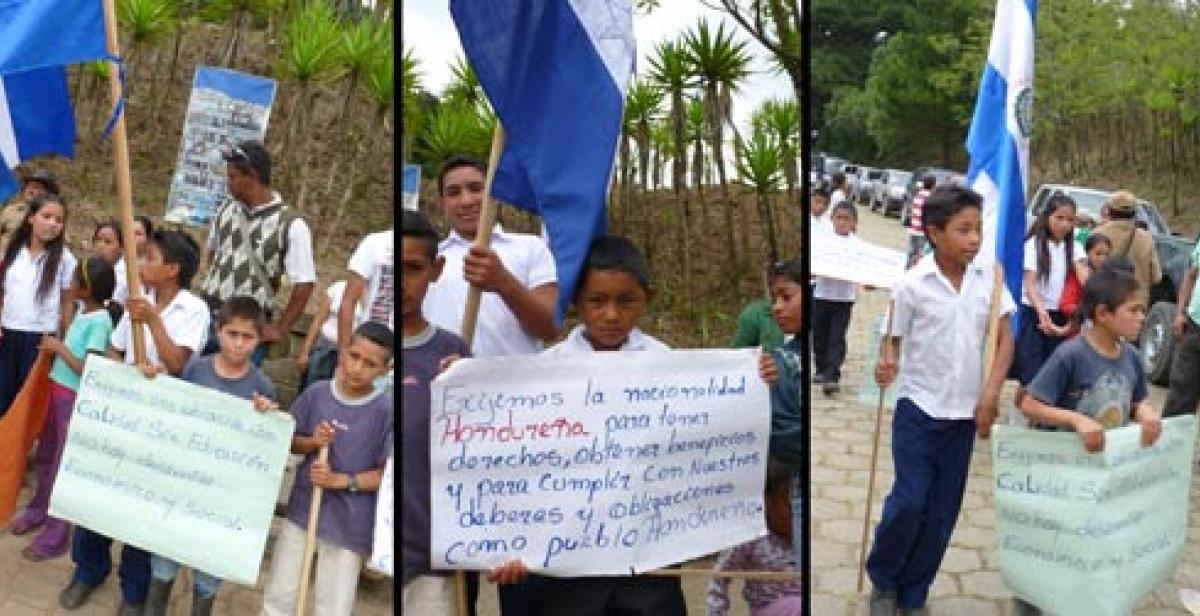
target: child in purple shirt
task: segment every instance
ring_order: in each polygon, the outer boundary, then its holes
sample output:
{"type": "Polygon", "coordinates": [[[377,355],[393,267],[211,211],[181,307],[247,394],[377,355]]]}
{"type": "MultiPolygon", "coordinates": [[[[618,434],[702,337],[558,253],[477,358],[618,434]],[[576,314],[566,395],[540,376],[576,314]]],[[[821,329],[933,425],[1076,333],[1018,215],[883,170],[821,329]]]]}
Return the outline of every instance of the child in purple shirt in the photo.
{"type": "Polygon", "coordinates": [[[316,616],[349,616],[353,612],[358,579],[364,558],[372,549],[376,496],[386,463],[393,452],[393,394],[374,388],[374,381],[390,369],[395,335],[386,325],[370,321],[357,327],[346,353],[340,354],[334,379],[313,384],[297,399],[290,410],[297,421],[291,451],[306,456],[299,469],[290,495],[287,520],[278,539],[265,592],[262,613],[267,616],[289,616],[294,613],[313,489],[320,486],[323,490],[317,526],[316,575],[313,598],[316,616]],[[318,452],[327,445],[329,449],[328,462],[317,461],[318,452]]]}

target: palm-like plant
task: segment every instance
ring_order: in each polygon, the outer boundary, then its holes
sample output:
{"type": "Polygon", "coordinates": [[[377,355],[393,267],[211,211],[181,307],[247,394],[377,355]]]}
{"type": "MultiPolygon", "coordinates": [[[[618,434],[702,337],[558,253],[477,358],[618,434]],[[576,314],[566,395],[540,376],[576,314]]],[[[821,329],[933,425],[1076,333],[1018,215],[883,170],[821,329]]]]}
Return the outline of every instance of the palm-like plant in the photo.
{"type": "Polygon", "coordinates": [[[451,80],[443,92],[443,99],[450,103],[463,103],[469,106],[476,106],[486,100],[482,87],[475,72],[467,60],[465,56],[459,55],[451,66],[451,80]]]}
{"type": "Polygon", "coordinates": [[[316,96],[313,84],[336,77],[338,69],[336,52],[341,36],[341,29],[332,9],[325,0],[315,0],[297,14],[286,26],[284,53],[279,66],[280,73],[299,85],[289,119],[288,144],[293,151],[299,151],[304,159],[298,169],[300,184],[296,200],[296,208],[303,214],[307,195],[308,163],[311,158],[313,131],[309,129],[309,120],[316,96]],[[303,135],[304,139],[297,148],[296,140],[297,134],[303,135]]]}
{"type": "MultiPolygon", "coordinates": [[[[726,205],[724,211],[726,239],[732,254],[731,264],[735,278],[739,280],[744,269],[734,239],[733,228],[732,203],[729,199],[728,186],[725,171],[723,141],[723,128],[726,118],[730,115],[729,102],[743,80],[749,75],[749,55],[744,41],[735,41],[731,33],[727,33],[722,23],[714,33],[706,20],[702,19],[683,36],[685,55],[702,85],[709,141],[726,205]]],[[[742,224],[743,240],[748,244],[748,225],[742,224]]],[[[733,294],[737,294],[737,285],[729,285],[733,294]]]]}
{"type": "MultiPolygon", "coordinates": [[[[140,72],[139,60],[146,47],[164,38],[172,29],[175,19],[174,3],[170,0],[120,0],[117,6],[118,21],[125,36],[129,42],[126,58],[126,64],[130,73],[140,72]]],[[[157,81],[157,70],[152,77],[152,91],[151,100],[153,100],[154,85],[157,81]]],[[[126,80],[126,90],[132,85],[133,80],[126,80]]]]}
{"type": "Polygon", "coordinates": [[[229,20],[229,31],[219,63],[224,66],[233,67],[237,66],[238,54],[244,28],[255,19],[265,19],[284,4],[286,0],[212,0],[205,8],[205,12],[210,19],[229,20]]]}
{"type": "Polygon", "coordinates": [[[683,248],[683,254],[685,313],[689,319],[693,316],[692,292],[691,223],[686,189],[687,157],[687,105],[685,93],[695,87],[695,79],[681,43],[669,41],[658,44],[650,58],[650,81],[663,90],[670,100],[670,122],[669,126],[671,139],[670,150],[672,161],[672,187],[681,211],[680,224],[683,248]]]}
{"type": "Polygon", "coordinates": [[[661,118],[652,124],[650,132],[650,139],[652,155],[651,168],[651,186],[656,190],[663,184],[663,167],[673,148],[672,126],[669,118],[661,118]]]}
{"type": "Polygon", "coordinates": [[[425,126],[418,148],[426,160],[441,161],[458,154],[471,154],[485,159],[490,148],[491,133],[494,116],[460,103],[443,103],[425,126]]]}
{"type": "Polygon", "coordinates": [[[754,131],[762,131],[771,136],[778,144],[781,164],[789,197],[794,197],[798,181],[799,147],[801,126],[799,108],[795,100],[767,100],[751,118],[754,131]]]}
{"type": "Polygon", "coordinates": [[[626,98],[626,104],[624,117],[626,130],[630,133],[637,146],[638,152],[638,165],[641,189],[645,191],[648,187],[651,127],[659,115],[663,94],[661,90],[643,81],[637,81],[630,86],[626,98]]]}
{"type": "Polygon", "coordinates": [[[765,225],[765,231],[768,240],[769,258],[772,263],[778,260],[779,253],[776,241],[773,215],[770,203],[770,194],[777,191],[783,178],[783,168],[784,163],[778,141],[765,130],[754,130],[750,140],[739,141],[737,148],[736,169],[741,179],[754,188],[759,217],[765,225]]]}
{"type": "Polygon", "coordinates": [[[381,23],[368,19],[362,19],[346,27],[340,38],[335,61],[340,64],[344,79],[343,89],[333,125],[339,124],[344,120],[354,94],[362,77],[377,63],[380,56],[393,53],[392,25],[390,21],[381,23]]]}
{"type": "Polygon", "coordinates": [[[401,61],[402,107],[402,126],[401,161],[407,161],[414,136],[421,131],[420,123],[421,119],[418,99],[421,89],[421,73],[419,69],[419,61],[411,48],[404,51],[401,61]]]}

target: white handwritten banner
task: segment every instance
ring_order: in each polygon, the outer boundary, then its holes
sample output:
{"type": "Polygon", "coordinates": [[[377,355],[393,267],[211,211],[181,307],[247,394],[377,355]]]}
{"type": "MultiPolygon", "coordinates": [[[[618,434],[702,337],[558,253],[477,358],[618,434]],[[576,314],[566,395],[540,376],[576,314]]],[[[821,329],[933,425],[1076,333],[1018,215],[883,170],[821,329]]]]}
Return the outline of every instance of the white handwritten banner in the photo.
{"type": "Polygon", "coordinates": [[[556,575],[613,575],[656,569],[718,551],[766,534],[762,497],[770,425],[768,389],[758,375],[756,350],[604,353],[562,357],[509,357],[459,361],[432,384],[432,560],[435,568],[487,568],[512,557],[521,559],[531,570],[556,575]]]}
{"type": "Polygon", "coordinates": [[[86,362],[50,504],[50,514],[224,579],[252,587],[256,582],[294,428],[294,419],[285,412],[257,413],[249,401],[166,376],[146,379],[135,368],[92,355],[86,362]]]}
{"type": "Polygon", "coordinates": [[[838,236],[828,231],[814,232],[810,247],[810,266],[812,275],[848,281],[880,288],[890,289],[898,283],[904,272],[905,256],[903,252],[889,249],[864,241],[856,236],[838,236]]]}
{"type": "Polygon", "coordinates": [[[1041,432],[1000,425],[994,431],[993,450],[998,546],[1003,577],[1014,593],[1034,603],[1046,613],[1067,616],[1129,615],[1138,601],[1160,583],[1171,578],[1185,546],[1196,422],[1194,415],[1164,420],[1162,437],[1150,448],[1140,447],[1140,425],[1106,431],[1104,452],[1087,455],[1074,433],[1041,432]]]}
{"type": "Polygon", "coordinates": [[[379,572],[394,576],[394,516],[395,498],[394,483],[393,458],[389,458],[387,462],[378,493],[372,554],[368,561],[368,566],[379,572]]]}

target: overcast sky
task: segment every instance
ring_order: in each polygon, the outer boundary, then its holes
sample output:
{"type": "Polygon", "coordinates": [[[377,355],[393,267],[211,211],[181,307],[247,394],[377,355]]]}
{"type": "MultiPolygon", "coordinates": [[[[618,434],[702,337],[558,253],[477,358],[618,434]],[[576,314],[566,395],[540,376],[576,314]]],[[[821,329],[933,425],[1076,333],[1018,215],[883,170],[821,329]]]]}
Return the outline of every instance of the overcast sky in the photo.
{"type": "MultiPolygon", "coordinates": [[[[764,101],[771,98],[794,98],[787,75],[771,71],[768,52],[733,20],[722,13],[705,7],[697,0],[666,0],[648,16],[635,13],[634,26],[638,49],[637,72],[649,72],[648,56],[658,42],[675,38],[694,25],[699,17],[706,17],[714,29],[718,21],[726,22],[726,31],[732,30],[736,39],[748,42],[747,48],[753,57],[751,68],[754,72],[734,98],[734,120],[742,131],[746,130],[753,111],[764,101]]],[[[449,0],[405,0],[402,4],[402,44],[404,49],[412,49],[419,60],[422,83],[427,90],[439,95],[450,79],[450,64],[463,52],[449,13],[449,0]]]]}

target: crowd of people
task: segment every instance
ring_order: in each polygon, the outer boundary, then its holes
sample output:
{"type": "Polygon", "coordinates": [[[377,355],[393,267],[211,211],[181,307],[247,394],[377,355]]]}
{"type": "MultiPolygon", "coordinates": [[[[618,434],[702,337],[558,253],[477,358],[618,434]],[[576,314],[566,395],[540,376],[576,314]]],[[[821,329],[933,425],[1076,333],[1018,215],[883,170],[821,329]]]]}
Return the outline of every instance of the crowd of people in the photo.
{"type": "MultiPolygon", "coordinates": [[[[865,568],[874,586],[869,600],[871,616],[928,614],[927,596],[948,546],[962,504],[975,437],[987,438],[997,417],[1001,387],[1010,378],[1019,382],[1014,402],[1023,422],[1035,429],[1074,431],[1087,452],[1102,451],[1105,430],[1132,424],[1140,426],[1143,447],[1154,444],[1162,430],[1161,417],[1196,412],[1200,397],[1196,383],[1195,332],[1200,330],[1200,295],[1194,285],[1200,265],[1200,249],[1193,251],[1190,270],[1179,292],[1174,328],[1184,360],[1172,363],[1171,386],[1163,414],[1152,406],[1142,359],[1133,343],[1140,335],[1151,290],[1163,276],[1151,235],[1135,221],[1136,198],[1126,190],[1113,193],[1104,206],[1098,227],[1067,194],[1053,194],[1030,225],[1023,247],[1022,284],[1019,302],[1001,292],[999,306],[991,306],[996,271],[977,262],[982,242],[982,196],[958,184],[935,187],[927,176],[913,204],[906,272],[893,289],[893,316],[874,371],[878,386],[898,385],[892,432],[895,479],[886,499],[865,568]],[[997,312],[997,342],[987,375],[982,355],[992,309],[997,312]]],[[[830,297],[837,284],[818,277],[815,282],[813,340],[818,379],[835,383],[842,360],[846,327],[834,298],[853,303],[854,286],[830,297]]],[[[852,234],[853,206],[818,190],[810,196],[810,214],[817,241],[839,241],[852,234]]],[[[1014,614],[1042,614],[1041,607],[1019,596],[1014,599],[1014,614]]]]}
{"type": "MultiPolygon", "coordinates": [[[[437,177],[438,196],[450,230],[442,237],[425,214],[403,211],[401,252],[404,275],[402,307],[403,351],[401,554],[402,609],[407,614],[449,615],[455,610],[454,584],[449,572],[431,569],[431,516],[430,489],[430,382],[451,363],[462,358],[545,354],[549,356],[612,351],[665,352],[671,347],[638,326],[649,309],[653,287],[648,264],[634,243],[622,236],[601,236],[591,243],[572,303],[579,323],[563,336],[554,315],[559,289],[555,263],[543,238],[507,231],[497,223],[489,247],[473,245],[480,219],[486,173],[483,162],[466,156],[447,159],[437,177]],[[469,345],[459,336],[467,292],[471,284],[484,290],[474,337],[469,345]],[[545,349],[545,341],[562,340],[545,349]]],[[[765,499],[768,536],[720,555],[718,569],[799,571],[800,484],[798,471],[804,445],[800,398],[800,323],[804,291],[799,258],[767,267],[767,299],[755,300],[739,315],[735,346],[761,347],[760,375],[770,385],[772,422],[765,499]]],[[[531,574],[525,564],[515,559],[500,563],[483,575],[498,585],[501,615],[680,616],[687,613],[679,578],[649,576],[576,578],[531,574]]],[[[788,616],[800,613],[800,579],[748,582],[744,595],[756,614],[788,616]]],[[[725,614],[729,608],[728,584],[714,580],[707,599],[709,615],[725,614]]],[[[480,583],[478,574],[467,574],[469,613],[474,614],[480,583]]]]}
{"type": "MultiPolygon", "coordinates": [[[[0,214],[0,415],[6,412],[26,381],[40,352],[52,353],[48,416],[36,443],[34,495],[7,529],[15,535],[36,534],[21,554],[35,562],[69,555],[75,567],[58,603],[68,611],[81,608],[112,571],[110,537],[50,516],[48,506],[67,438],[74,402],[88,357],[100,355],[135,366],[146,379],[165,374],[251,401],[256,412],[290,412],[296,421],[290,452],[304,456],[290,491],[283,529],[276,540],[261,612],[271,616],[293,614],[314,487],[324,490],[318,517],[314,596],[318,616],[352,615],[359,576],[372,547],[377,491],[393,448],[394,263],[392,229],[365,236],[348,262],[345,280],[331,286],[294,362],[301,377],[300,393],[288,409],[280,410],[278,390],[260,366],[304,312],[317,281],[311,232],[306,221],[271,187],[271,160],[261,141],[246,141],[224,151],[229,196],[216,209],[203,251],[186,230],[156,227],[150,218],[138,216],[132,229],[139,274],[136,286],[127,279],[121,223],[111,219],[98,223],[85,254],[75,256],[65,240],[69,206],[57,179],[44,169],[23,174],[21,192],[0,214]],[[275,303],[284,275],[292,289],[282,308],[275,303]],[[143,330],[144,357],[134,352],[133,327],[143,330]],[[317,455],[327,448],[327,462],[317,455]]],[[[180,563],[127,544],[122,547],[118,565],[122,615],[165,615],[180,563]]],[[[202,571],[192,571],[191,614],[210,614],[222,580],[202,571]]]]}

